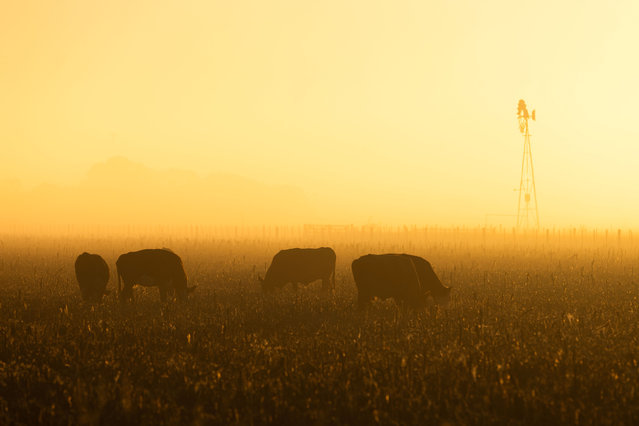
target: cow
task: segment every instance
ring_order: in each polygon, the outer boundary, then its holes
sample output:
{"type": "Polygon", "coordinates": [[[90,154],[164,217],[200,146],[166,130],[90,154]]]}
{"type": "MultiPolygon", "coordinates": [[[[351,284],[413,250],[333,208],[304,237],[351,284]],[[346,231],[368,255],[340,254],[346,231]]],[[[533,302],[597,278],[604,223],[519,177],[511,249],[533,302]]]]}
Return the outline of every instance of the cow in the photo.
{"type": "Polygon", "coordinates": [[[264,291],[271,291],[277,288],[281,288],[288,283],[292,283],[296,287],[298,283],[305,285],[316,280],[322,279],[322,289],[329,291],[334,291],[335,285],[335,271],[336,255],[333,249],[328,247],[322,247],[320,248],[294,248],[279,251],[273,258],[264,278],[257,276],[264,291]]]}
{"type": "Polygon", "coordinates": [[[178,300],[185,300],[188,293],[193,291],[195,287],[187,288],[187,277],[180,257],[169,249],[146,249],[123,254],[117,259],[116,264],[118,279],[118,292],[122,301],[133,299],[133,285],[141,285],[147,287],[159,287],[160,297],[162,302],[166,301],[167,295],[175,293],[178,300]]]}
{"type": "Polygon", "coordinates": [[[375,297],[382,299],[393,298],[396,302],[400,302],[415,308],[421,308],[425,306],[429,295],[433,295],[436,304],[445,304],[449,301],[450,293],[450,288],[444,286],[435,274],[429,262],[420,257],[406,254],[387,254],[377,255],[369,254],[352,261],[352,271],[358,290],[358,304],[360,308],[364,307],[375,297]]]}
{"type": "Polygon", "coordinates": [[[75,262],[75,273],[80,289],[82,297],[86,302],[93,303],[101,302],[103,295],[108,294],[106,288],[109,278],[109,268],[106,262],[100,255],[84,252],[78,256],[75,262]]]}

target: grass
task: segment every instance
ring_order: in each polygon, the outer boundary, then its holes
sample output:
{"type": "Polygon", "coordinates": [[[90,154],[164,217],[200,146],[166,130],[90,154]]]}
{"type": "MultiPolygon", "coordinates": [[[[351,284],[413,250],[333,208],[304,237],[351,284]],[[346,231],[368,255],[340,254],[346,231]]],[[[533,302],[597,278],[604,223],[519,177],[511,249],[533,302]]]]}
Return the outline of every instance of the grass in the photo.
{"type": "MultiPolygon", "coordinates": [[[[280,248],[305,245],[299,240],[135,239],[48,239],[5,237],[0,246],[0,423],[53,424],[149,424],[266,424],[639,424],[639,290],[634,277],[639,251],[632,243],[569,243],[546,239],[518,242],[493,235],[484,238],[464,238],[463,232],[444,239],[373,238],[357,243],[345,240],[332,245],[338,255],[337,294],[323,295],[318,282],[294,292],[290,287],[273,296],[261,295],[255,276],[263,274],[273,254],[280,248]],[[119,253],[140,248],[169,246],[182,256],[191,283],[199,286],[187,303],[160,304],[157,290],[135,289],[137,301],[130,305],[119,305],[112,294],[96,307],[82,303],[73,273],[74,257],[86,250],[102,254],[112,268],[119,253]],[[428,258],[444,283],[454,285],[452,304],[443,310],[433,306],[418,312],[398,308],[392,301],[378,302],[362,313],[355,308],[356,290],[350,274],[350,261],[364,253],[409,251],[428,258]]],[[[113,273],[108,288],[115,289],[113,273]]]]}

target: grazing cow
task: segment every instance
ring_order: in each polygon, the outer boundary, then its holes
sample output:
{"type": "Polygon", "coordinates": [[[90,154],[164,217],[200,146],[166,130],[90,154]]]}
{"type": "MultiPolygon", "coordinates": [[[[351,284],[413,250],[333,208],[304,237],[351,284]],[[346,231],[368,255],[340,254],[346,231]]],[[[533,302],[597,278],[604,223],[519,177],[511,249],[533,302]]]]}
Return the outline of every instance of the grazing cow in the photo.
{"type": "Polygon", "coordinates": [[[193,291],[195,287],[187,288],[187,277],[180,257],[168,249],[146,249],[132,252],[121,255],[116,262],[118,278],[118,290],[121,300],[133,300],[133,285],[139,285],[150,287],[154,286],[159,288],[161,300],[165,301],[168,294],[174,292],[179,300],[184,300],[189,292],[193,291]],[[123,284],[121,289],[121,280],[123,284]]]}
{"type": "Polygon", "coordinates": [[[96,254],[90,254],[85,252],[78,256],[75,262],[75,272],[82,296],[86,302],[95,303],[99,302],[104,294],[108,294],[106,288],[109,278],[109,269],[107,264],[101,256],[96,254]]]}
{"type": "Polygon", "coordinates": [[[286,283],[291,283],[296,286],[298,284],[307,284],[318,279],[322,279],[322,286],[324,290],[334,290],[335,286],[335,271],[336,255],[332,248],[325,247],[319,248],[296,248],[279,251],[273,258],[272,262],[266,273],[264,279],[258,276],[264,291],[269,291],[283,287],[286,283]]]}
{"type": "Polygon", "coordinates": [[[375,255],[369,254],[354,260],[352,264],[352,271],[358,290],[358,303],[360,308],[366,306],[375,296],[381,299],[392,298],[399,302],[403,302],[410,306],[417,308],[426,306],[428,295],[432,295],[436,303],[443,304],[449,302],[450,288],[444,286],[435,274],[429,262],[420,257],[406,254],[389,254],[375,255]]]}

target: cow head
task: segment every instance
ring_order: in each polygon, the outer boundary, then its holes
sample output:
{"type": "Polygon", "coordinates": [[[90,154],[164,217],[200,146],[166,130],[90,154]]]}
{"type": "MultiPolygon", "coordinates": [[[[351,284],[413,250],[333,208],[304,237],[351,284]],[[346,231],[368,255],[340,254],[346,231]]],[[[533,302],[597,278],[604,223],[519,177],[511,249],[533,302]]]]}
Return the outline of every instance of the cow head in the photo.
{"type": "Polygon", "coordinates": [[[132,286],[127,286],[125,285],[121,292],[120,291],[118,295],[121,302],[130,301],[134,300],[133,299],[133,291],[132,286]]]}
{"type": "Polygon", "coordinates": [[[450,301],[450,297],[451,287],[446,287],[442,289],[442,291],[437,294],[433,294],[433,297],[436,304],[442,306],[446,306],[448,305],[450,301]]]}
{"type": "Polygon", "coordinates": [[[415,295],[405,301],[407,305],[414,309],[421,309],[425,308],[428,304],[428,296],[423,294],[419,294],[421,295],[415,295]]]}
{"type": "Polygon", "coordinates": [[[274,290],[274,285],[270,282],[258,275],[258,280],[262,289],[263,292],[270,292],[274,290]]]}
{"type": "Polygon", "coordinates": [[[188,295],[192,293],[197,287],[198,286],[191,286],[193,287],[189,287],[178,289],[176,291],[176,298],[181,301],[182,301],[186,300],[188,295]]]}

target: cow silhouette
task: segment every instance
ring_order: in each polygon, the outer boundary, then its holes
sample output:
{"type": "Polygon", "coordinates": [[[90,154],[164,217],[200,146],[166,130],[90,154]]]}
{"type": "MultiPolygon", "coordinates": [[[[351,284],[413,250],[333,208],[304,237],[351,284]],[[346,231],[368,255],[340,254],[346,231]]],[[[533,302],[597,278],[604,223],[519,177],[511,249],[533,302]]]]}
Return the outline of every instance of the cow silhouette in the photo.
{"type": "Polygon", "coordinates": [[[425,306],[430,295],[437,304],[447,304],[450,298],[450,288],[444,286],[434,272],[429,262],[420,257],[406,254],[383,254],[379,255],[369,254],[352,261],[352,271],[358,291],[358,304],[361,309],[376,297],[382,299],[392,298],[396,301],[415,308],[421,308],[425,306]]]}
{"type": "Polygon", "coordinates": [[[277,288],[281,288],[289,282],[295,286],[299,284],[305,285],[316,280],[322,279],[322,289],[329,291],[333,291],[335,287],[335,271],[336,255],[333,249],[328,247],[323,247],[319,248],[294,248],[279,251],[273,258],[264,278],[258,277],[264,291],[271,291],[277,288]]]}
{"type": "Polygon", "coordinates": [[[181,258],[170,249],[146,249],[122,254],[116,262],[118,278],[118,291],[120,299],[124,301],[133,299],[133,285],[159,288],[161,301],[166,301],[168,294],[175,294],[178,300],[185,300],[188,293],[193,291],[195,287],[188,288],[186,275],[181,258]]]}
{"type": "Polygon", "coordinates": [[[83,300],[90,303],[96,303],[101,301],[103,295],[108,294],[106,288],[109,278],[109,269],[107,263],[100,255],[84,252],[78,256],[75,262],[75,273],[80,289],[83,300]]]}

